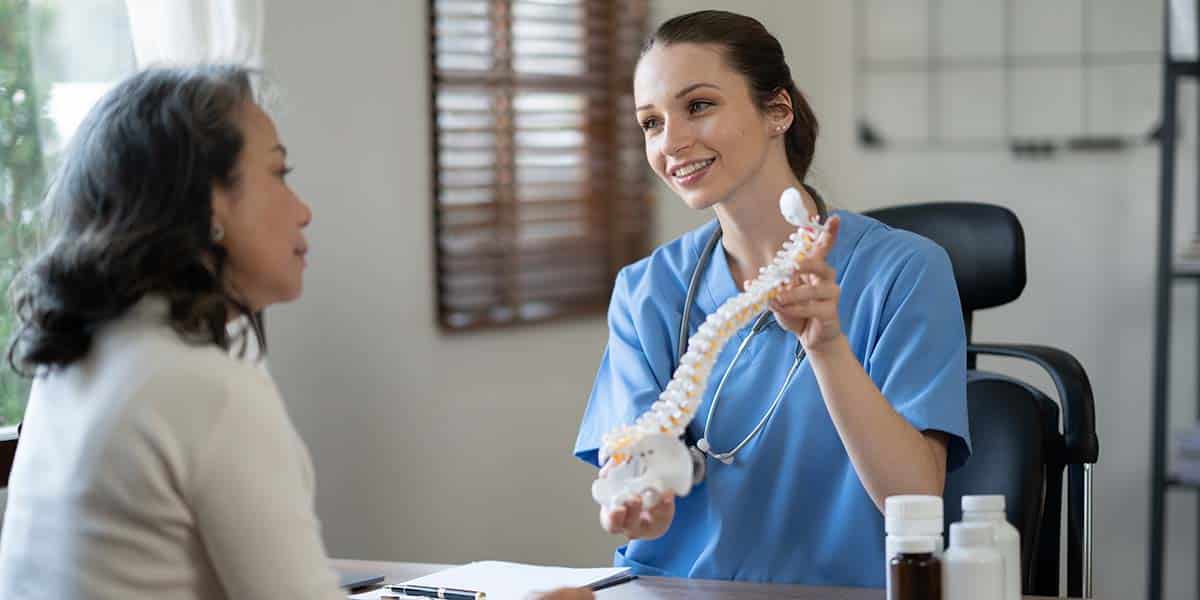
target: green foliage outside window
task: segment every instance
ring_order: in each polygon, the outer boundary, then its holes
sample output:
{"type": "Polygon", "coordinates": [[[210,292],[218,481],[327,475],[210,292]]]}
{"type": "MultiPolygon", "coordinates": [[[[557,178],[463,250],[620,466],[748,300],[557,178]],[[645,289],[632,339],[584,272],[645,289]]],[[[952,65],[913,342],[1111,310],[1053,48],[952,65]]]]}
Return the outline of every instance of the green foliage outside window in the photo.
{"type": "MultiPolygon", "coordinates": [[[[5,293],[0,309],[0,339],[6,343],[12,332],[14,319],[7,292],[17,270],[37,249],[42,237],[42,220],[38,214],[46,183],[43,143],[54,130],[40,105],[48,96],[48,89],[37,85],[32,61],[33,31],[48,31],[51,17],[49,11],[26,0],[0,0],[0,204],[0,287],[5,293]]],[[[30,383],[5,366],[0,371],[0,426],[14,425],[22,418],[30,383]]]]}

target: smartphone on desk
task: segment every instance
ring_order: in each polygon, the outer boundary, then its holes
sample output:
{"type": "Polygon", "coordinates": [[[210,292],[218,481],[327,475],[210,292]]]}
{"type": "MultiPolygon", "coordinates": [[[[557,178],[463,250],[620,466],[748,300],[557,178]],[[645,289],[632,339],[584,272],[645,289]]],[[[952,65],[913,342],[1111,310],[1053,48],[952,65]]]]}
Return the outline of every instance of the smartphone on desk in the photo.
{"type": "Polygon", "coordinates": [[[351,594],[363,592],[375,587],[381,586],[385,580],[385,576],[377,574],[365,572],[349,571],[338,570],[339,580],[339,586],[344,590],[351,594]]]}

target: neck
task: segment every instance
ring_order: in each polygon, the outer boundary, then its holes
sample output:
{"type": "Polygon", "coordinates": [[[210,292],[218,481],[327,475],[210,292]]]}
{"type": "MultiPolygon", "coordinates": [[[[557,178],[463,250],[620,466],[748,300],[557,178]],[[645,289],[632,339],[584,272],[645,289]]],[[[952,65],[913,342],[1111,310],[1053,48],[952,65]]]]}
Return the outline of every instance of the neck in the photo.
{"type": "Polygon", "coordinates": [[[779,210],[779,197],[786,188],[793,187],[800,191],[810,214],[818,214],[815,201],[790,169],[785,158],[781,164],[764,165],[763,170],[714,208],[723,232],[722,242],[729,260],[731,272],[739,289],[744,289],[744,282],[757,276],[759,269],[769,265],[785,241],[797,229],[785,220],[779,210]]]}

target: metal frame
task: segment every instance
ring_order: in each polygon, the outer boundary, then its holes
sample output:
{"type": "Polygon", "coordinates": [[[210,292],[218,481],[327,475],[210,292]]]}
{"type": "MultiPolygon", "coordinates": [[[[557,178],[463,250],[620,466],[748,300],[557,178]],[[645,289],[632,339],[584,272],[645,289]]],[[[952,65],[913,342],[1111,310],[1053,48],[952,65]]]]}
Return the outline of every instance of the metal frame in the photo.
{"type": "MultiPolygon", "coordinates": [[[[1062,352],[1046,347],[999,344],[968,343],[968,356],[977,355],[1004,356],[1028,360],[1043,368],[1054,384],[1060,407],[1063,412],[1063,434],[1067,444],[1062,457],[1064,473],[1056,472],[1047,479],[1048,503],[1061,493],[1061,488],[1050,482],[1056,477],[1065,478],[1068,498],[1066,509],[1058,511],[1067,515],[1067,543],[1066,596],[1093,599],[1094,589],[1093,575],[1094,552],[1093,467],[1098,458],[1098,441],[1094,436],[1094,423],[1081,426],[1083,430],[1092,432],[1092,439],[1072,439],[1072,430],[1079,434],[1080,430],[1069,423],[1083,423],[1094,418],[1094,405],[1089,381],[1074,394],[1047,352],[1062,352]]],[[[1061,536],[1058,523],[1044,524],[1045,531],[1056,538],[1061,536]]],[[[1049,579],[1057,588],[1056,592],[1061,595],[1063,585],[1056,570],[1049,579]]],[[[1082,368],[1072,356],[1063,352],[1059,357],[1068,357],[1082,373],[1082,368]]],[[[1049,551],[1058,556],[1058,538],[1049,551]]]]}
{"type": "Polygon", "coordinates": [[[1093,464],[1084,463],[1084,508],[1083,553],[1084,557],[1083,564],[1083,598],[1090,600],[1094,597],[1093,576],[1093,464]]]}
{"type": "MultiPolygon", "coordinates": [[[[1163,599],[1164,555],[1166,524],[1165,494],[1170,489],[1200,489],[1200,486],[1189,485],[1169,479],[1166,472],[1168,435],[1168,390],[1170,351],[1171,292],[1175,279],[1193,279],[1197,274],[1174,268],[1174,242],[1173,238],[1177,137],[1177,109],[1179,80],[1188,76],[1200,82],[1200,60],[1175,61],[1171,53],[1171,9],[1169,0],[1163,0],[1163,80],[1161,125],[1158,139],[1160,154],[1159,189],[1159,219],[1156,267],[1155,308],[1152,385],[1152,474],[1147,583],[1147,600],[1163,599]]],[[[1200,27],[1200,7],[1197,7],[1197,26],[1200,27]]],[[[1200,568],[1197,568],[1197,585],[1200,586],[1200,568]]]]}

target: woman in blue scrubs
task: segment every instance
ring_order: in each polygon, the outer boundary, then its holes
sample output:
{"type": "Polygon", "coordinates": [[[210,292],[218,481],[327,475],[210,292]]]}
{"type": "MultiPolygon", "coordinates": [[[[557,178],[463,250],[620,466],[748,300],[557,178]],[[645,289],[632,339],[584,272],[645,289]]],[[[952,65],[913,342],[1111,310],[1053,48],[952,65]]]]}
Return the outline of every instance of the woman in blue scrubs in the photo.
{"type": "MultiPolygon", "coordinates": [[[[886,497],[897,494],[942,494],[946,473],[964,462],[970,453],[965,394],[965,333],[952,269],[946,253],[931,241],[840,209],[828,217],[829,232],[816,254],[801,265],[794,286],[780,295],[760,321],[735,335],[720,354],[688,437],[709,449],[705,480],[684,497],[645,507],[636,501],[600,515],[603,528],[630,540],[616,551],[615,562],[641,574],[828,585],[883,586],[885,570],[882,507],[886,497]],[[727,372],[718,402],[713,395],[727,372]]],[[[618,274],[608,316],[610,335],[576,443],[575,455],[596,466],[602,435],[646,411],[668,383],[676,366],[678,345],[724,302],[740,293],[794,230],[779,213],[778,197],[788,186],[803,190],[811,215],[825,211],[814,190],[802,186],[814,153],[818,122],[794,83],[778,42],[757,20],[722,11],[702,11],[670,19],[655,32],[639,60],[634,81],[636,116],[645,133],[645,152],[651,168],[691,209],[713,209],[715,220],[665,245],[618,274]],[[694,275],[696,287],[685,333],[680,333],[680,322],[694,275]]]]}

